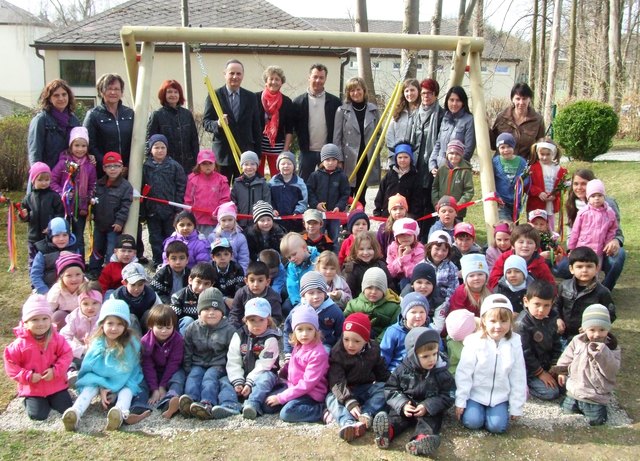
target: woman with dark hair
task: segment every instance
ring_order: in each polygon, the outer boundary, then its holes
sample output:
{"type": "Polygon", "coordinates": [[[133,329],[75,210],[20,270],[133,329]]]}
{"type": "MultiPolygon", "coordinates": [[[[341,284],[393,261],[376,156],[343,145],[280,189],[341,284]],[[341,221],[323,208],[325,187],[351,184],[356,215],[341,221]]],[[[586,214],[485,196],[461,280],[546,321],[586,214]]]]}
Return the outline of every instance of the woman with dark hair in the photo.
{"type": "Polygon", "coordinates": [[[392,115],[392,120],[389,126],[386,136],[386,143],[389,153],[390,163],[395,156],[394,147],[401,141],[411,140],[414,118],[417,110],[420,105],[420,82],[416,79],[408,79],[403,82],[403,97],[400,97],[392,115]]]}
{"type": "Polygon", "coordinates": [[[474,127],[474,122],[473,117],[469,110],[467,94],[463,88],[459,86],[455,86],[450,88],[445,97],[445,112],[438,136],[428,161],[428,167],[434,177],[439,167],[445,162],[445,155],[447,146],[450,141],[456,139],[464,143],[464,160],[470,161],[476,146],[474,127]]]}
{"type": "Polygon", "coordinates": [[[512,88],[510,97],[512,104],[507,108],[498,114],[490,131],[490,140],[492,149],[496,149],[495,143],[498,136],[502,133],[506,132],[512,134],[516,140],[516,145],[515,150],[516,154],[526,159],[529,158],[530,150],[531,146],[539,139],[545,136],[545,128],[542,116],[535,111],[531,106],[531,101],[534,94],[528,84],[524,83],[517,83],[512,88]]]}
{"type": "MultiPolygon", "coordinates": [[[[353,172],[357,163],[364,153],[364,149],[369,142],[380,117],[377,105],[368,101],[367,88],[363,78],[355,77],[348,80],[345,86],[345,97],[344,104],[338,108],[335,117],[333,142],[341,151],[343,155],[344,166],[343,170],[349,178],[353,172]]],[[[369,176],[359,200],[365,206],[366,187],[376,185],[380,183],[380,166],[378,158],[369,176]]],[[[373,153],[373,148],[367,153],[369,162],[363,162],[357,173],[356,178],[349,183],[354,196],[356,188],[362,184],[369,163],[373,153]]]]}
{"type": "MultiPolygon", "coordinates": [[[[604,250],[603,267],[601,268],[606,274],[602,284],[612,291],[623,269],[626,257],[626,253],[623,247],[624,241],[624,236],[620,224],[620,214],[618,204],[611,196],[607,195],[605,201],[615,213],[618,223],[618,228],[615,236],[611,241],[606,243],[604,250]]],[[[578,169],[573,174],[570,187],[565,205],[565,209],[568,219],[567,224],[571,228],[579,211],[587,205],[586,188],[588,182],[596,178],[592,170],[588,169],[578,169]]],[[[564,258],[553,270],[554,273],[557,277],[568,278],[572,277],[568,266],[568,258],[564,258]]]]}
{"type": "Polygon", "coordinates": [[[30,123],[28,135],[28,156],[29,164],[32,165],[37,162],[44,162],[53,170],[58,161],[60,153],[69,147],[69,135],[72,128],[81,125],[74,113],[75,107],[75,100],[72,90],[64,80],[56,79],[48,83],[43,89],[39,99],[40,110],[30,123]]]}
{"type": "Polygon", "coordinates": [[[164,80],[158,92],[158,98],[162,107],[154,111],[150,117],[147,129],[147,141],[153,134],[162,134],[168,139],[168,154],[183,167],[185,174],[189,174],[195,165],[197,155],[199,151],[199,141],[197,128],[191,111],[183,107],[185,100],[182,87],[176,80],[164,80]]]}

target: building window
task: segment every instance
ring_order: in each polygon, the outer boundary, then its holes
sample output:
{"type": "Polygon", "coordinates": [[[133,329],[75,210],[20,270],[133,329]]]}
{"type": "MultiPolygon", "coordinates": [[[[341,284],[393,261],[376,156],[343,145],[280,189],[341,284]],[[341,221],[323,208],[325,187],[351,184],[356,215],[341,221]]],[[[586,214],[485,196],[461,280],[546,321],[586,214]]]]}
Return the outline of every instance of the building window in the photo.
{"type": "Polygon", "coordinates": [[[394,62],[393,65],[393,70],[399,70],[400,68],[401,63],[399,62],[394,62]]]}
{"type": "Polygon", "coordinates": [[[349,63],[349,67],[352,69],[358,69],[358,62],[354,60],[351,60],[349,63]]]}
{"type": "Polygon", "coordinates": [[[417,66],[417,70],[421,71],[422,69],[423,71],[423,65],[422,63],[418,63],[417,66]]]}
{"type": "Polygon", "coordinates": [[[376,70],[380,68],[380,61],[372,61],[371,68],[372,66],[372,69],[376,70]]]}
{"type": "Polygon", "coordinates": [[[507,66],[502,65],[498,65],[496,66],[495,67],[495,73],[497,74],[508,75],[509,73],[509,67],[507,66]]]}
{"type": "Polygon", "coordinates": [[[73,87],[91,87],[95,86],[96,81],[95,64],[95,60],[60,60],[60,77],[73,87]]]}

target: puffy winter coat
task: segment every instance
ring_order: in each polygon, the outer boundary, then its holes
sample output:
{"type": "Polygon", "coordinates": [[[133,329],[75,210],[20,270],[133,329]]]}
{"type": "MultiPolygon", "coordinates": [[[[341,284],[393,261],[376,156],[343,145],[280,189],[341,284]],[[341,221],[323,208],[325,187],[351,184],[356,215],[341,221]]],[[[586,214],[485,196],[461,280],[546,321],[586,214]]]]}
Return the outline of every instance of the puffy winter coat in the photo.
{"type": "Polygon", "coordinates": [[[27,238],[29,242],[34,243],[42,240],[45,236],[46,230],[50,221],[55,217],[64,217],[65,214],[64,207],[59,194],[50,188],[44,189],[33,189],[27,194],[21,203],[22,209],[27,210],[27,215],[24,219],[18,215],[21,220],[29,223],[27,238]]]}
{"type": "Polygon", "coordinates": [[[389,198],[399,193],[407,200],[408,208],[408,214],[414,218],[419,218],[421,213],[423,201],[424,201],[422,186],[422,178],[418,173],[415,166],[411,165],[410,171],[399,177],[396,167],[391,167],[385,176],[381,181],[374,203],[374,216],[389,217],[388,204],[389,198]]]}
{"type": "Polygon", "coordinates": [[[615,237],[618,225],[615,213],[605,201],[603,208],[595,208],[589,205],[579,211],[573,224],[567,247],[571,250],[581,246],[586,246],[592,249],[602,258],[604,246],[615,237]]]}
{"type": "Polygon", "coordinates": [[[186,244],[188,248],[188,260],[187,267],[190,269],[198,263],[201,262],[211,262],[210,248],[210,244],[206,236],[195,229],[192,233],[185,237],[184,237],[176,232],[172,233],[163,243],[163,247],[165,251],[163,251],[163,263],[168,265],[168,260],[165,253],[167,246],[174,241],[180,241],[186,244]]]}
{"type": "Polygon", "coordinates": [[[423,244],[417,241],[408,255],[400,256],[398,254],[398,245],[396,241],[393,241],[387,250],[387,268],[392,276],[398,279],[406,278],[410,279],[412,277],[413,271],[416,265],[424,261],[425,251],[423,244]]]}
{"type": "Polygon", "coordinates": [[[216,220],[212,215],[221,204],[230,201],[230,196],[231,192],[227,178],[219,173],[214,171],[209,176],[201,173],[192,173],[188,176],[184,198],[184,204],[211,211],[209,212],[192,210],[198,225],[208,225],[212,226],[216,224],[216,220]]]}
{"type": "Polygon", "coordinates": [[[345,318],[351,314],[357,312],[365,313],[369,318],[371,322],[371,336],[379,342],[387,328],[391,325],[395,323],[401,311],[399,303],[400,301],[399,297],[392,291],[388,291],[380,300],[375,303],[368,301],[363,293],[350,301],[344,311],[345,318]]]}
{"type": "Polygon", "coordinates": [[[338,168],[330,173],[323,168],[320,168],[312,173],[307,182],[309,208],[317,208],[319,203],[324,202],[328,211],[332,211],[336,208],[341,211],[345,210],[347,205],[347,201],[351,192],[348,179],[342,169],[338,168]]]}

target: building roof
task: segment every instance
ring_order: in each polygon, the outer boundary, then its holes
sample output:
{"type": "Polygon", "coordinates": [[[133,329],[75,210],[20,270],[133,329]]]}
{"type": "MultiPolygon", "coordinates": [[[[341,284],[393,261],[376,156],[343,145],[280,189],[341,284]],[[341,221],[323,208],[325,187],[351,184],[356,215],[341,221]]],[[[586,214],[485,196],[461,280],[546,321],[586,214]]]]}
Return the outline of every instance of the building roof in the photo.
{"type": "Polygon", "coordinates": [[[36,25],[46,27],[50,27],[50,24],[46,21],[38,18],[27,11],[15,5],[4,0],[0,0],[0,24],[5,25],[36,25]]]}
{"type": "Polygon", "coordinates": [[[4,97],[0,96],[0,119],[8,116],[13,115],[18,112],[28,112],[31,110],[29,107],[8,99],[4,97]]]}
{"type": "MultiPolygon", "coordinates": [[[[41,49],[58,49],[63,48],[84,49],[121,49],[120,29],[125,25],[138,26],[154,26],[177,27],[181,26],[180,0],[132,0],[70,26],[37,39],[34,46],[41,49]]],[[[288,30],[318,30],[308,22],[287,13],[264,0],[189,0],[189,19],[192,27],[223,27],[288,30]]],[[[278,49],[285,48],[289,51],[310,52],[345,52],[346,48],[295,46],[218,44],[210,43],[202,46],[203,49],[212,48],[233,48],[244,47],[252,50],[261,49],[278,49]]],[[[157,48],[176,48],[176,43],[156,43],[157,48]]]]}

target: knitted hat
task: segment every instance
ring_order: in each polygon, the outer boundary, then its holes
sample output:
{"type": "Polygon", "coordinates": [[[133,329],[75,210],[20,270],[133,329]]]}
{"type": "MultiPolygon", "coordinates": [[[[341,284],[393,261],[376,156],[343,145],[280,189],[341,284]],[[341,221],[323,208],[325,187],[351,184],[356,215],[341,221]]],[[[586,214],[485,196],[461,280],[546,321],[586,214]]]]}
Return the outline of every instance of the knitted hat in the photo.
{"type": "Polygon", "coordinates": [[[150,137],[147,143],[149,151],[157,142],[162,142],[167,148],[168,146],[168,141],[166,137],[162,134],[155,134],[151,136],[150,137]]]}
{"type": "Polygon", "coordinates": [[[344,320],[343,327],[343,332],[349,331],[357,334],[362,337],[365,342],[369,342],[370,338],[371,328],[371,323],[369,317],[365,314],[361,312],[358,312],[351,314],[344,320]]]}
{"type": "Polygon", "coordinates": [[[123,163],[122,158],[120,154],[116,152],[108,152],[104,155],[103,160],[103,166],[104,166],[112,164],[118,164],[122,165],[123,163]]]}
{"type": "Polygon", "coordinates": [[[226,202],[222,204],[217,208],[216,215],[218,222],[224,217],[233,217],[235,220],[237,217],[237,208],[234,202],[226,202]]]}
{"type": "Polygon", "coordinates": [[[417,238],[419,234],[420,230],[418,223],[414,220],[410,218],[401,218],[394,222],[392,227],[394,238],[396,238],[400,235],[412,235],[417,238]]]}
{"type": "Polygon", "coordinates": [[[466,234],[471,235],[475,240],[476,234],[475,229],[473,225],[473,224],[466,222],[461,222],[457,224],[456,224],[454,228],[454,237],[458,236],[460,234],[466,234]]]}
{"type": "Polygon", "coordinates": [[[423,307],[428,316],[430,306],[428,300],[422,295],[416,292],[411,292],[403,297],[400,304],[401,308],[401,314],[404,319],[410,309],[416,306],[423,307]]]}
{"type": "Polygon", "coordinates": [[[140,264],[135,262],[131,262],[124,267],[121,272],[122,279],[126,281],[129,284],[134,284],[141,280],[147,280],[146,273],[144,267],[140,264]]]}
{"type": "Polygon", "coordinates": [[[284,159],[290,160],[291,161],[293,165],[294,171],[295,173],[295,167],[296,163],[295,160],[295,156],[292,152],[286,151],[282,151],[278,156],[276,160],[276,167],[279,171],[280,169],[280,161],[284,159]]]}
{"type": "Polygon", "coordinates": [[[406,198],[402,195],[398,193],[389,198],[388,201],[388,211],[391,212],[391,211],[394,207],[399,206],[405,209],[406,210],[408,210],[408,204],[406,198]]]}
{"type": "Polygon", "coordinates": [[[121,234],[117,239],[115,247],[117,249],[131,249],[136,250],[136,242],[134,237],[128,234],[121,234]]]}
{"type": "Polygon", "coordinates": [[[232,252],[232,247],[230,241],[226,238],[222,237],[214,240],[214,241],[211,245],[211,253],[215,253],[216,251],[217,250],[222,248],[227,249],[232,252]]]}
{"type": "Polygon", "coordinates": [[[334,144],[329,143],[324,145],[321,149],[320,154],[320,161],[322,162],[327,159],[334,158],[341,162],[343,158],[339,148],[334,144]]]}
{"type": "Polygon", "coordinates": [[[125,301],[120,299],[110,298],[102,305],[99,316],[98,321],[99,324],[103,322],[108,316],[114,316],[119,318],[123,320],[128,328],[130,325],[130,311],[129,307],[125,301]]]}
{"type": "Polygon", "coordinates": [[[253,219],[254,223],[257,223],[259,219],[263,217],[267,217],[274,218],[274,212],[273,208],[271,204],[262,200],[258,200],[253,206],[253,219]]]}
{"type": "Polygon", "coordinates": [[[372,267],[367,269],[363,276],[361,287],[363,291],[369,287],[373,287],[377,288],[386,293],[388,286],[387,277],[385,273],[381,268],[377,267],[372,267]]]}
{"type": "Polygon", "coordinates": [[[494,236],[499,232],[508,233],[510,236],[511,232],[509,224],[505,223],[500,223],[493,226],[494,228],[494,236]]]}
{"type": "Polygon", "coordinates": [[[310,208],[304,212],[303,216],[303,220],[305,223],[311,221],[315,221],[319,223],[323,223],[323,217],[322,212],[316,209],[310,208]]]}
{"type": "Polygon", "coordinates": [[[36,180],[39,175],[46,173],[51,175],[51,169],[46,163],[42,162],[35,162],[31,167],[29,171],[29,182],[32,183],[36,180]]]}
{"type": "Polygon", "coordinates": [[[51,317],[52,313],[51,307],[45,295],[33,294],[28,297],[28,298],[24,304],[22,310],[22,322],[26,322],[32,318],[36,316],[45,315],[51,317]]]}
{"type": "Polygon", "coordinates": [[[401,144],[399,144],[394,147],[394,159],[396,159],[396,165],[397,163],[397,155],[401,153],[404,153],[408,155],[413,163],[414,157],[412,147],[411,145],[404,143],[401,144]]]}
{"type": "Polygon", "coordinates": [[[425,262],[421,262],[415,266],[412,275],[411,280],[411,284],[417,280],[422,279],[426,279],[432,284],[435,289],[436,285],[436,276],[435,269],[429,264],[425,262]]]}
{"type": "Polygon", "coordinates": [[[448,314],[445,320],[446,329],[449,336],[455,341],[462,341],[476,330],[476,323],[474,314],[466,309],[459,309],[453,311],[448,314]]]}
{"type": "Polygon", "coordinates": [[[516,269],[523,273],[526,281],[528,274],[527,264],[524,258],[518,255],[512,254],[505,260],[504,265],[504,273],[505,277],[507,272],[510,269],[516,269]]]}
{"type": "Polygon", "coordinates": [[[452,207],[453,208],[457,211],[458,204],[454,197],[449,196],[447,195],[443,195],[438,201],[436,205],[436,211],[438,211],[441,207],[446,206],[452,207]]]}
{"type": "Polygon", "coordinates": [[[603,304],[592,304],[585,309],[582,316],[582,322],[581,326],[583,330],[585,330],[591,327],[600,327],[610,331],[611,327],[611,323],[609,311],[603,304]]]}
{"type": "Polygon", "coordinates": [[[347,229],[349,233],[352,233],[352,229],[354,225],[358,220],[363,219],[366,221],[368,230],[370,227],[370,222],[369,218],[364,211],[360,209],[356,209],[356,210],[349,214],[347,222],[347,229]]]}
{"type": "Polygon", "coordinates": [[[47,234],[51,237],[64,233],[70,234],[68,222],[64,219],[60,217],[55,217],[50,221],[48,225],[47,234]]]}
{"type": "Polygon", "coordinates": [[[417,327],[411,329],[405,338],[405,348],[408,354],[411,351],[414,355],[416,350],[422,346],[429,343],[440,343],[440,336],[437,331],[426,327],[417,327]]]}
{"type": "Polygon", "coordinates": [[[246,163],[254,163],[259,166],[260,161],[258,156],[255,152],[251,151],[246,151],[241,154],[240,162],[240,166],[242,166],[246,163]]]}
{"type": "Polygon", "coordinates": [[[482,272],[486,274],[487,278],[489,277],[489,270],[485,255],[476,253],[463,255],[460,261],[463,281],[467,282],[466,281],[467,276],[475,272],[482,272]]]}
{"type": "Polygon", "coordinates": [[[206,162],[210,162],[214,164],[216,163],[216,159],[215,154],[212,150],[208,149],[204,149],[199,152],[197,156],[197,164],[199,165],[202,163],[206,162]]]}
{"type": "Polygon", "coordinates": [[[257,316],[263,318],[268,318],[271,314],[271,306],[269,302],[265,299],[260,297],[255,297],[246,302],[245,307],[245,317],[253,316],[257,316]]]}
{"type": "Polygon", "coordinates": [[[319,272],[315,271],[308,271],[301,277],[300,282],[300,295],[304,297],[304,294],[312,289],[318,289],[322,291],[326,294],[329,290],[325,280],[323,276],[319,272]]]}
{"type": "Polygon", "coordinates": [[[74,266],[80,267],[84,272],[85,268],[84,258],[81,255],[67,251],[61,251],[55,263],[56,267],[56,274],[58,277],[68,268],[74,266]]]}
{"type": "Polygon", "coordinates": [[[501,145],[506,144],[514,149],[516,145],[516,141],[515,139],[511,133],[508,133],[504,132],[506,133],[501,133],[497,138],[496,142],[496,146],[498,149],[501,145]]]}
{"type": "Polygon", "coordinates": [[[78,296],[78,302],[80,303],[85,299],[91,299],[98,302],[102,305],[103,299],[103,295],[101,291],[92,289],[88,291],[80,293],[78,296]]]}
{"type": "Polygon", "coordinates": [[[499,294],[492,294],[487,296],[482,303],[480,313],[481,317],[490,310],[498,308],[503,308],[507,309],[513,313],[513,307],[509,299],[505,295],[499,294]]]}
{"type": "Polygon", "coordinates": [[[586,193],[587,199],[591,197],[591,195],[598,193],[604,195],[605,195],[605,189],[604,185],[602,181],[598,179],[593,179],[588,182],[586,188],[586,193]]]}
{"type": "Polygon", "coordinates": [[[294,308],[291,314],[291,326],[293,331],[299,325],[304,323],[311,324],[317,331],[319,328],[319,324],[318,315],[315,310],[315,309],[308,305],[303,303],[294,308]]]}
{"type": "Polygon", "coordinates": [[[71,146],[74,140],[78,139],[82,139],[89,143],[89,136],[87,128],[86,128],[82,126],[78,126],[73,128],[72,129],[69,136],[69,146],[71,146]]]}
{"type": "Polygon", "coordinates": [[[464,151],[465,147],[463,142],[457,139],[452,139],[448,144],[446,149],[446,153],[456,153],[462,156],[464,155],[464,151]]]}
{"type": "Polygon", "coordinates": [[[209,287],[199,294],[197,306],[198,314],[205,309],[213,308],[222,311],[223,315],[226,315],[226,306],[223,299],[223,296],[219,289],[214,287],[209,287]]]}
{"type": "Polygon", "coordinates": [[[445,231],[441,230],[436,230],[438,231],[434,231],[429,237],[428,240],[428,244],[431,243],[447,243],[450,247],[452,243],[450,235],[445,231]]]}
{"type": "Polygon", "coordinates": [[[535,219],[537,218],[541,218],[545,220],[546,221],[548,220],[548,216],[546,211],[541,209],[537,209],[530,211],[528,215],[528,221],[531,222],[535,219]]]}

